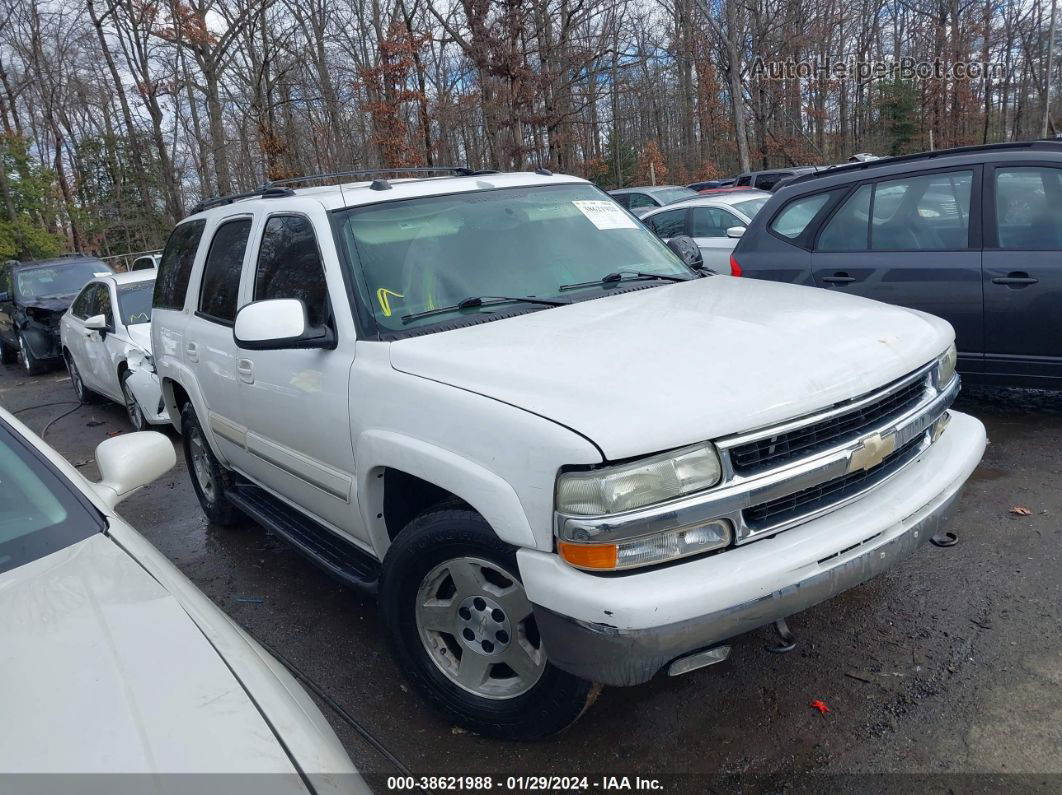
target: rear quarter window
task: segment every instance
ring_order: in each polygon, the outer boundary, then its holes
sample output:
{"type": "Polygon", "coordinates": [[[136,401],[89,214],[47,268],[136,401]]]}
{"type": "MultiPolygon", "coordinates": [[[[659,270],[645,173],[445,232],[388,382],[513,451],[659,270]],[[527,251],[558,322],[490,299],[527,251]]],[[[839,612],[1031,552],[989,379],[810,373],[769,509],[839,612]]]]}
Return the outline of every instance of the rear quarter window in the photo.
{"type": "Polygon", "coordinates": [[[776,235],[793,242],[798,241],[831,198],[831,192],[824,192],[795,199],[789,202],[773,219],[769,225],[769,229],[776,235]]]}
{"type": "Polygon", "coordinates": [[[171,234],[166,244],[158,270],[153,298],[153,307],[158,308],[179,310],[183,309],[192,268],[205,226],[205,220],[200,219],[178,225],[171,234]]]}

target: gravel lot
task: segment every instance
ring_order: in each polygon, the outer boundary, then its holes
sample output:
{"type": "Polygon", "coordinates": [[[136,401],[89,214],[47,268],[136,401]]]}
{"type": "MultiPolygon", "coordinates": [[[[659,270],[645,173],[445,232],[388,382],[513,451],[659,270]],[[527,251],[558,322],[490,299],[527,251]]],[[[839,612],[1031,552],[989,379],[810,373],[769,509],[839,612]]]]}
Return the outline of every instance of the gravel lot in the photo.
{"type": "MultiPolygon", "coordinates": [[[[198,506],[181,455],[176,470],[121,505],[122,514],[253,635],[296,665],[414,775],[517,775],[656,776],[671,790],[703,791],[738,784],[748,789],[851,789],[856,782],[843,774],[872,774],[858,779],[861,790],[894,789],[1062,791],[1062,422],[1062,395],[1018,390],[966,389],[957,407],[985,421],[991,442],[984,460],[967,487],[954,525],[961,542],[948,549],[929,546],[897,569],[789,621],[800,645],[787,656],[764,652],[774,633],[765,629],[736,640],[729,662],[674,679],[661,678],[635,689],[607,689],[579,723],[557,738],[529,745],[496,742],[464,733],[442,722],[410,692],[387,654],[373,604],[335,584],[281,541],[254,525],[226,530],[208,526],[198,506]],[[822,699],[831,712],[822,715],[809,704],[822,699]],[[1010,512],[1015,506],[1029,508],[1028,517],[1010,512]]],[[[75,407],[73,392],[64,371],[29,379],[19,368],[0,366],[0,402],[38,432],[66,411],[49,429],[46,440],[95,480],[94,447],[110,434],[129,430],[122,408],[109,404],[75,407]]],[[[394,761],[325,706],[324,710],[353,758],[378,791],[385,791],[386,777],[399,772],[394,761]]]]}

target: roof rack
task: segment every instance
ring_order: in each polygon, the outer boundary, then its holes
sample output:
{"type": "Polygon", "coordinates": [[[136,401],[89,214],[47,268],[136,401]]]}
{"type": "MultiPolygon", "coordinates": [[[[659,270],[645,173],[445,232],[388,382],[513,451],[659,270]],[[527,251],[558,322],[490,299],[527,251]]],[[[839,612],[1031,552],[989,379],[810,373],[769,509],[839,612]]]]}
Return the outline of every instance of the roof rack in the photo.
{"type": "Polygon", "coordinates": [[[373,177],[373,189],[378,190],[390,189],[390,183],[380,175],[387,174],[450,174],[463,177],[499,173],[495,170],[478,170],[466,167],[446,166],[436,167],[413,167],[379,168],[330,172],[279,179],[264,183],[256,190],[205,199],[193,207],[191,214],[244,199],[257,197],[266,198],[276,198],[294,195],[293,191],[285,186],[304,182],[317,181],[345,177],[373,177]]]}
{"type": "Polygon", "coordinates": [[[884,157],[874,160],[841,164],[812,173],[799,176],[786,183],[786,186],[802,183],[840,173],[847,173],[884,167],[901,163],[982,152],[1020,150],[1039,150],[1062,151],[1062,141],[1051,139],[1040,139],[1031,141],[1009,142],[966,146],[905,155],[884,157]]]}

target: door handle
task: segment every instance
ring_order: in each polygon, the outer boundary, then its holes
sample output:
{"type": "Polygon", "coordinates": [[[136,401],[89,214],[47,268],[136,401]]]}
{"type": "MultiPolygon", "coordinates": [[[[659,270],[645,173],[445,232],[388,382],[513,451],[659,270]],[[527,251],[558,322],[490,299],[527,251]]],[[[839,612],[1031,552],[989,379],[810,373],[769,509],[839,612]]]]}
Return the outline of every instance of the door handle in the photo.
{"type": "Polygon", "coordinates": [[[1015,271],[1010,273],[1005,277],[997,277],[992,279],[993,284],[1002,285],[1008,285],[1014,287],[1025,286],[1038,283],[1038,278],[1030,277],[1027,272],[1015,271]]]}
{"type": "Polygon", "coordinates": [[[198,347],[196,342],[189,342],[185,344],[186,358],[192,362],[198,362],[198,347]]]}
{"type": "Polygon", "coordinates": [[[844,272],[839,272],[831,276],[822,277],[822,281],[826,283],[837,284],[848,284],[857,280],[844,272]]]}
{"type": "Polygon", "coordinates": [[[254,370],[253,363],[250,359],[242,358],[237,361],[237,372],[239,377],[242,382],[250,384],[254,382],[254,370]]]}

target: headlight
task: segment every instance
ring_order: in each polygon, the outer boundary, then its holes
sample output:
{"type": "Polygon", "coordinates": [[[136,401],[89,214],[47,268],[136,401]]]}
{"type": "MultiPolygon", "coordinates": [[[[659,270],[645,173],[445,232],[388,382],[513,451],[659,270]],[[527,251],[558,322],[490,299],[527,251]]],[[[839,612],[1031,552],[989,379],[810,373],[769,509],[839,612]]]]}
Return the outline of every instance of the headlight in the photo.
{"type": "Polygon", "coordinates": [[[562,514],[591,516],[618,513],[661,502],[711,487],[719,481],[721,472],[719,457],[713,445],[706,443],[620,465],[593,470],[565,472],[558,477],[556,488],[556,508],[562,514]]]}
{"type": "Polygon", "coordinates": [[[940,357],[937,364],[937,382],[938,388],[942,388],[948,385],[955,376],[957,363],[957,351],[956,346],[953,342],[949,347],[940,357]]]}
{"type": "Polygon", "coordinates": [[[729,521],[722,518],[652,535],[605,544],[584,544],[558,540],[558,550],[562,558],[572,565],[582,569],[602,571],[628,569],[661,563],[710,551],[728,546],[732,539],[732,528],[729,521]]]}

